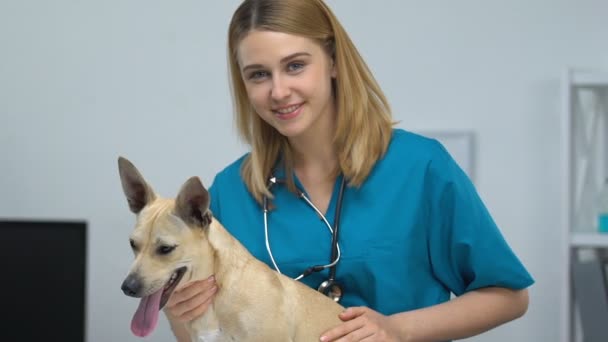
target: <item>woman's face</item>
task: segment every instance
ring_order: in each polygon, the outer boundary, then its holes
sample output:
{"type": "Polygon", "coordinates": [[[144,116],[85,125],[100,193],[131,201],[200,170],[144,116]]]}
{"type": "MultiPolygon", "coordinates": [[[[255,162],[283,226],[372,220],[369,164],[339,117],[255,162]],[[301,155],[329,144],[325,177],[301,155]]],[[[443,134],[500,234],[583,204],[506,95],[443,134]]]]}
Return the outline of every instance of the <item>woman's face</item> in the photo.
{"type": "Polygon", "coordinates": [[[331,127],[335,116],[334,98],[332,92],[332,79],[336,74],[332,59],[320,44],[308,38],[284,33],[269,31],[250,31],[237,47],[237,56],[242,76],[250,102],[259,116],[285,136],[291,138],[312,134],[331,127]]]}

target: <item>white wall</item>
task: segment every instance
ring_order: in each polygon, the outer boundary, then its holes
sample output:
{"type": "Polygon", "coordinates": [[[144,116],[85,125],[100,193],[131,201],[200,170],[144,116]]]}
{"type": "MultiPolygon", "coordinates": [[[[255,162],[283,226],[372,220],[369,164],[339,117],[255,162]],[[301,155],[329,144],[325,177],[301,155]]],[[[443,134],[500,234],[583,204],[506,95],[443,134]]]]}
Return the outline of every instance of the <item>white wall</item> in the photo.
{"type": "MultiPolygon", "coordinates": [[[[86,219],[89,223],[88,342],[137,341],[128,330],[137,303],[118,289],[132,258],[126,238],[134,222],[121,192],[116,164],[118,154],[132,159],[161,194],[171,196],[188,176],[199,175],[207,185],[218,170],[246,150],[234,137],[225,59],[226,29],[237,0],[207,2],[203,1],[53,1],[0,0],[0,217],[20,217],[86,219]]],[[[330,0],[330,4],[349,32],[387,93],[401,126],[413,130],[475,130],[478,145],[475,175],[478,188],[512,246],[538,281],[531,289],[531,306],[525,318],[470,340],[477,341],[558,341],[559,257],[560,166],[559,79],[564,66],[608,67],[608,19],[608,2],[600,0],[568,1],[481,1],[330,0]]],[[[167,324],[164,320],[150,341],[169,341],[167,324]]]]}

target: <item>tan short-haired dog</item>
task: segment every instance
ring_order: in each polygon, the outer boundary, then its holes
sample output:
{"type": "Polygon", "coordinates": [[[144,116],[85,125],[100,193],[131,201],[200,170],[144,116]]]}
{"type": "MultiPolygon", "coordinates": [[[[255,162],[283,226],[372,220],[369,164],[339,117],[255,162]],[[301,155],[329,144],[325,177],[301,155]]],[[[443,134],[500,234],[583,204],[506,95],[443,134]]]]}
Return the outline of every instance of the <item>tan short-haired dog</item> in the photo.
{"type": "Polygon", "coordinates": [[[210,195],[197,177],[192,177],[184,183],[175,199],[159,198],[132,163],[120,156],[118,163],[122,186],[130,208],[137,216],[135,228],[130,237],[131,245],[135,254],[135,261],[122,286],[124,294],[142,299],[132,321],[131,328],[136,336],[148,336],[154,329],[158,321],[159,313],[180,281],[204,279],[214,273],[218,289],[212,305],[204,315],[187,325],[192,341],[308,342],[317,341],[322,332],[341,323],[337,315],[344,309],[329,298],[299,282],[278,273],[256,259],[214,218],[209,210],[210,195]]]}

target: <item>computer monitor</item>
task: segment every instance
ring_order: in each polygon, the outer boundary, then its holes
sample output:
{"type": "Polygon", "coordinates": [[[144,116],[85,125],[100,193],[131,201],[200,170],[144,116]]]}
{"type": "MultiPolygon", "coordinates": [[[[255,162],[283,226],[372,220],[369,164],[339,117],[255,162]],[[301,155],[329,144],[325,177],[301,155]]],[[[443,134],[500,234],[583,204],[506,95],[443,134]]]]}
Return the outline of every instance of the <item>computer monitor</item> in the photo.
{"type": "Polygon", "coordinates": [[[87,223],[81,222],[10,220],[0,221],[0,280],[1,306],[3,311],[0,332],[0,341],[46,341],[85,342],[85,331],[87,243],[87,223]]]}

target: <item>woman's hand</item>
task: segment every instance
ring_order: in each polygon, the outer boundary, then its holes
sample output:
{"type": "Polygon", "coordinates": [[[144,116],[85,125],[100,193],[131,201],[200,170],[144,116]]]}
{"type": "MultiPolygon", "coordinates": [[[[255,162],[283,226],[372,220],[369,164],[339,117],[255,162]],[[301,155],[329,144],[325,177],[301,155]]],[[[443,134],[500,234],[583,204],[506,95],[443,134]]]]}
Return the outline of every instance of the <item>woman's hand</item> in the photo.
{"type": "Polygon", "coordinates": [[[326,342],[331,341],[341,342],[344,341],[361,341],[368,342],[377,341],[394,342],[399,341],[397,334],[397,329],[393,326],[393,322],[389,316],[385,316],[373,310],[366,307],[353,307],[347,309],[338,316],[344,322],[338,326],[333,328],[322,334],[320,341],[326,342]]]}
{"type": "Polygon", "coordinates": [[[177,323],[185,323],[199,317],[205,313],[212,301],[217,290],[214,277],[212,276],[204,280],[196,281],[187,284],[183,287],[175,290],[169,299],[165,307],[165,311],[169,319],[177,323]]]}

